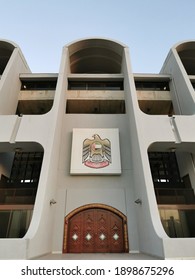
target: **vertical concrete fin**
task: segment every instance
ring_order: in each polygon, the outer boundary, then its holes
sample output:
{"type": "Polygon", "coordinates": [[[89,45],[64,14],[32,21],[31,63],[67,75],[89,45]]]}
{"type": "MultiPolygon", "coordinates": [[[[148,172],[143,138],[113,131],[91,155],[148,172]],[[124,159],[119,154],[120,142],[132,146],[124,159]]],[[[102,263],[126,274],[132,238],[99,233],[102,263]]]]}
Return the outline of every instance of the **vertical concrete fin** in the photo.
{"type": "Polygon", "coordinates": [[[171,126],[175,139],[175,143],[181,143],[181,139],[177,126],[175,121],[175,117],[173,116],[170,117],[170,122],[171,126]]]}
{"type": "Polygon", "coordinates": [[[17,117],[17,119],[16,119],[14,127],[10,138],[10,143],[15,143],[16,135],[17,137],[17,132],[18,132],[22,117],[21,119],[21,117],[17,117]]]}

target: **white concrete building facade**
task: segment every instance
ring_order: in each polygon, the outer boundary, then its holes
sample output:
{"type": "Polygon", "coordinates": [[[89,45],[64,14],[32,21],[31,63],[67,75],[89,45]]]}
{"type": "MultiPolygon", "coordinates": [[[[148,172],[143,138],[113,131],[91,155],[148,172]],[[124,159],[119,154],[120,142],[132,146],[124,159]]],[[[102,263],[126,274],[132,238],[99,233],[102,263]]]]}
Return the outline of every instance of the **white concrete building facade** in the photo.
{"type": "Polygon", "coordinates": [[[195,172],[194,168],[195,138],[194,128],[195,98],[195,42],[182,42],[172,47],[159,74],[132,74],[129,51],[128,47],[119,42],[102,38],[87,38],[70,43],[63,48],[59,73],[51,74],[41,74],[31,73],[20,49],[14,42],[0,40],[0,259],[32,259],[50,253],[68,254],[73,253],[130,253],[140,252],[164,259],[184,259],[195,258],[195,172]]]}

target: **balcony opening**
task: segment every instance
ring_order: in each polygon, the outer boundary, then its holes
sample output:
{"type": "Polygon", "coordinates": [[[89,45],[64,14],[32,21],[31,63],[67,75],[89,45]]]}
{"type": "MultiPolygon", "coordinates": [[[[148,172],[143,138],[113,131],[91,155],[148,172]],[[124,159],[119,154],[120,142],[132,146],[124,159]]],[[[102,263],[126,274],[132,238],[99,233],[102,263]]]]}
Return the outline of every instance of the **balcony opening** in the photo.
{"type": "Polygon", "coordinates": [[[151,81],[137,81],[135,82],[136,88],[137,90],[150,91],[167,91],[171,90],[169,88],[169,82],[165,81],[161,82],[151,81]]]}
{"type": "Polygon", "coordinates": [[[195,75],[195,42],[188,42],[186,43],[180,44],[176,49],[184,67],[188,75],[195,75]]]}
{"type": "Polygon", "coordinates": [[[68,90],[102,90],[100,91],[109,90],[123,90],[123,81],[69,81],[68,86],[68,90]]]}
{"type": "Polygon", "coordinates": [[[11,56],[14,49],[14,46],[9,43],[4,41],[0,41],[0,75],[2,75],[11,56]]]}
{"type": "Polygon", "coordinates": [[[43,149],[39,144],[33,143],[18,143],[19,149],[16,145],[6,144],[7,150],[2,149],[4,145],[0,145],[0,216],[0,238],[9,238],[13,237],[18,238],[22,238],[25,234],[30,224],[33,208],[35,201],[42,164],[43,156],[43,149]]]}
{"type": "Polygon", "coordinates": [[[20,89],[18,104],[16,114],[19,115],[24,115],[28,114],[33,115],[44,114],[50,111],[52,107],[56,88],[57,80],[57,79],[56,75],[52,76],[53,75],[44,77],[44,75],[41,77],[36,77],[32,74],[33,75],[28,75],[26,78],[24,74],[21,78],[20,76],[21,82],[21,91],[20,89]]]}
{"type": "Polygon", "coordinates": [[[21,90],[26,90],[24,91],[31,90],[55,90],[56,88],[56,86],[57,80],[32,80],[34,81],[29,80],[25,80],[23,79],[22,81],[21,90]]]}
{"type": "Polygon", "coordinates": [[[107,73],[112,74],[117,73],[121,73],[121,69],[122,57],[124,47],[118,43],[113,41],[101,39],[85,39],[87,40],[82,40],[72,44],[68,46],[70,58],[70,72],[73,73],[91,73],[89,74],[95,73],[95,74],[99,73],[103,74],[107,73]]]}
{"type": "Polygon", "coordinates": [[[162,208],[164,207],[159,207],[159,212],[161,219],[161,221],[165,231],[169,237],[174,238],[180,238],[195,237],[195,227],[194,223],[195,213],[195,209],[191,210],[186,208],[180,209],[171,209],[173,208],[167,209],[162,208]]]}
{"type": "Polygon", "coordinates": [[[123,79],[120,78],[119,80],[116,78],[107,80],[101,79],[97,80],[97,77],[95,80],[91,79],[92,80],[86,80],[82,81],[78,80],[69,80],[68,83],[67,99],[66,108],[66,113],[77,114],[125,114],[125,103],[123,83],[123,79]]]}
{"type": "Polygon", "coordinates": [[[68,114],[125,114],[125,104],[124,100],[73,100],[69,99],[68,101],[67,99],[66,112],[68,114]]]}
{"type": "Polygon", "coordinates": [[[194,222],[192,222],[195,218],[195,205],[194,182],[192,182],[193,174],[192,175],[193,159],[192,160],[193,155],[187,152],[155,151],[151,150],[154,148],[151,148],[148,153],[149,161],[156,199],[158,205],[161,221],[165,231],[169,237],[195,237],[195,229],[194,222]]]}
{"type": "Polygon", "coordinates": [[[33,210],[31,209],[14,209],[14,206],[12,209],[2,210],[0,210],[0,238],[22,238],[26,233],[29,227],[32,216],[33,210]]]}
{"type": "Polygon", "coordinates": [[[173,104],[172,101],[170,93],[169,84],[169,80],[165,79],[159,80],[155,80],[153,77],[153,81],[150,77],[145,77],[142,81],[139,77],[135,78],[135,83],[137,95],[137,97],[140,109],[145,113],[151,115],[168,115],[170,116],[174,114],[173,104]]]}

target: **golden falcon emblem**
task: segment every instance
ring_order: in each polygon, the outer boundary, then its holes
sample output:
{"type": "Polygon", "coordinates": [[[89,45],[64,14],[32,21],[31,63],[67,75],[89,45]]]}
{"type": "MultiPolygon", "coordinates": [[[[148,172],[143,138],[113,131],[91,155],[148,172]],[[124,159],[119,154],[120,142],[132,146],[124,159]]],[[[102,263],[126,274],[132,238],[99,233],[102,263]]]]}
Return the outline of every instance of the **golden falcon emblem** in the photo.
{"type": "Polygon", "coordinates": [[[110,140],[106,139],[101,139],[101,137],[97,134],[92,135],[93,139],[86,139],[83,141],[83,145],[82,162],[85,165],[91,168],[102,168],[108,166],[111,162],[111,144],[110,140]]]}

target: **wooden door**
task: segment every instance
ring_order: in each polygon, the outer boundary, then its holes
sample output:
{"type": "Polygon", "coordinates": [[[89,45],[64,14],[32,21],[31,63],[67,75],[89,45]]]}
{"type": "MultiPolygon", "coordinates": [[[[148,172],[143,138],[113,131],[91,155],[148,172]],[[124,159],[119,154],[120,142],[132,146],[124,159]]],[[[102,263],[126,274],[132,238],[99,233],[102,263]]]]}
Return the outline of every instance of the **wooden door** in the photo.
{"type": "Polygon", "coordinates": [[[91,208],[82,210],[71,217],[70,219],[66,220],[67,230],[67,237],[65,237],[65,242],[67,243],[65,246],[64,252],[75,253],[117,253],[126,251],[124,229],[124,221],[122,217],[111,211],[107,209],[97,208],[91,208]]]}

